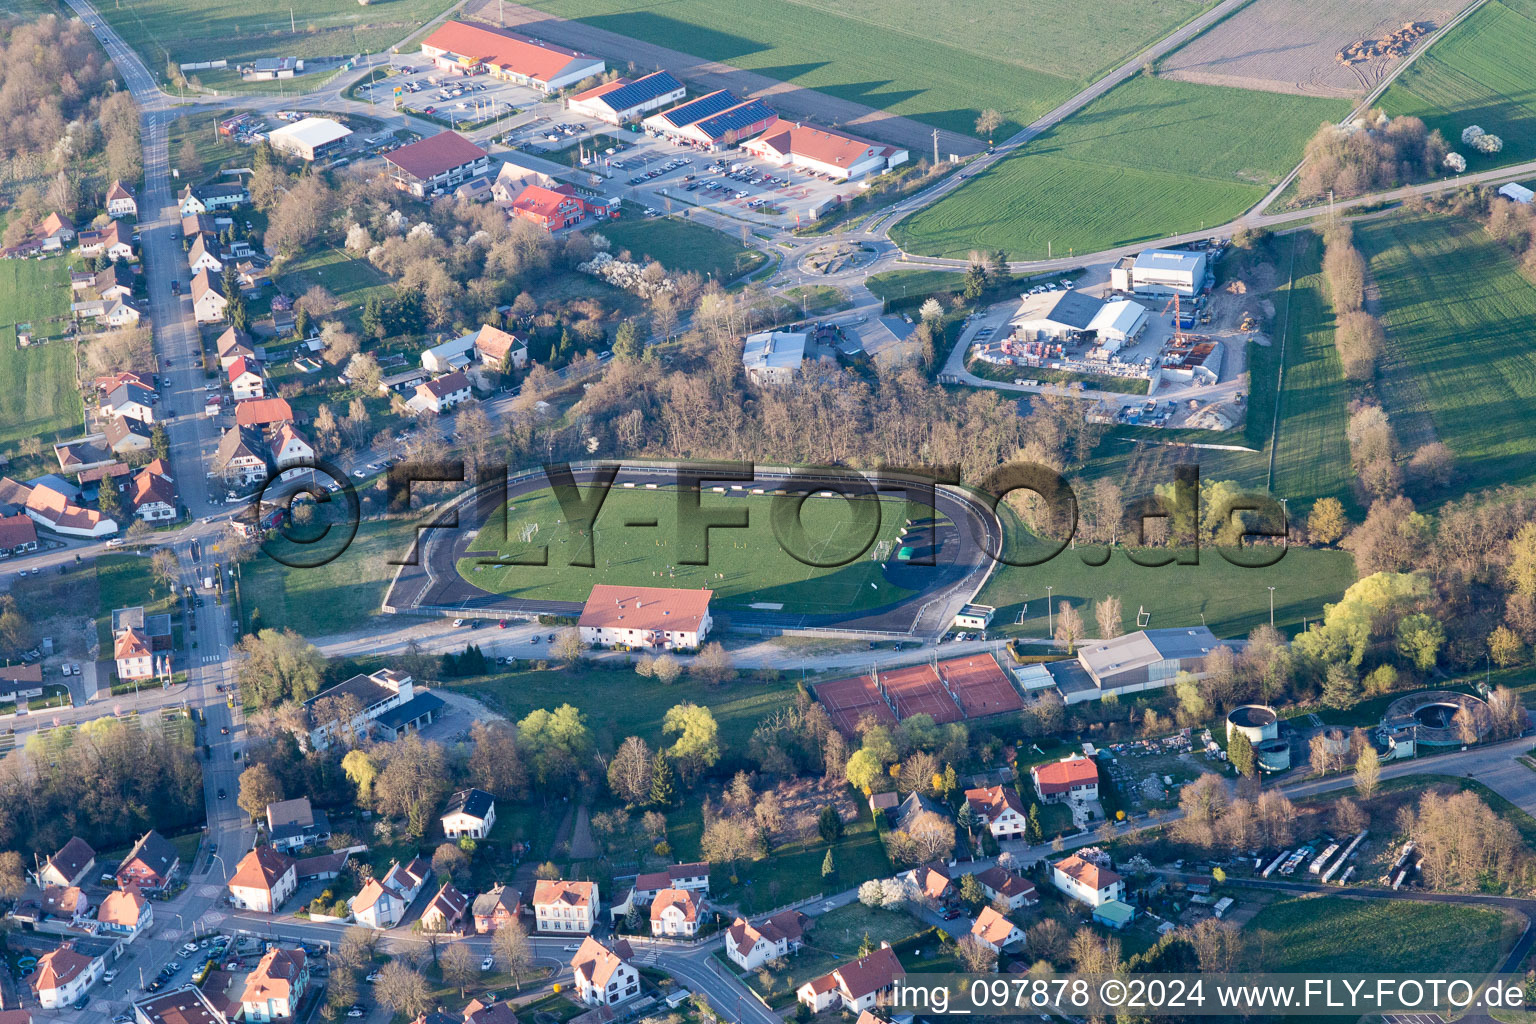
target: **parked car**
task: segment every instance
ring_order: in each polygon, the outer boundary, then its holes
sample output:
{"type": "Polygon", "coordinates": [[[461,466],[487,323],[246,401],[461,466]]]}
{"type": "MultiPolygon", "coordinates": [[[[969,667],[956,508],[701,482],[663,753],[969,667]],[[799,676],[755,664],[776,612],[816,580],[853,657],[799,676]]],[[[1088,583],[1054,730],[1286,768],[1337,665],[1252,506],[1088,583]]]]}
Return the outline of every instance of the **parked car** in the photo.
{"type": "Polygon", "coordinates": [[[486,956],[481,963],[481,971],[491,971],[494,967],[494,956],[486,956]]]}

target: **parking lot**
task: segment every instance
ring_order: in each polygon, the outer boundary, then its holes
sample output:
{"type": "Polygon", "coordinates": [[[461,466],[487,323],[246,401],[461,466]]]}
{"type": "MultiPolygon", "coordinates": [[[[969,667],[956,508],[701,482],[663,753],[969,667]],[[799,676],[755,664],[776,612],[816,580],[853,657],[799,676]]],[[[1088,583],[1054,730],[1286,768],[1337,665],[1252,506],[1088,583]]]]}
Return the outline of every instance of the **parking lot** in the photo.
{"type": "Polygon", "coordinates": [[[433,116],[454,125],[462,123],[482,123],[493,118],[508,117],[544,102],[544,96],[536,90],[513,84],[489,75],[465,76],[442,70],[419,58],[413,63],[394,63],[396,74],[358,89],[359,98],[376,104],[395,106],[395,88],[401,89],[400,104],[406,111],[433,116]]]}

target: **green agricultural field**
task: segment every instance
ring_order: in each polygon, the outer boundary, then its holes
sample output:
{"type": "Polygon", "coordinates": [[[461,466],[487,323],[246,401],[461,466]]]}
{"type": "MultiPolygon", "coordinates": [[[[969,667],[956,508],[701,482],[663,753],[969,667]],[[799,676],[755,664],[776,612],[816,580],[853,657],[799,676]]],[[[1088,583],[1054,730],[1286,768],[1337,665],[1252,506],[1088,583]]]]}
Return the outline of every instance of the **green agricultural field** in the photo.
{"type": "Polygon", "coordinates": [[[965,134],[974,134],[974,121],[982,109],[995,108],[1008,120],[998,139],[1047,112],[1082,87],[1209,6],[1196,0],[1113,1],[1096,5],[1091,19],[1069,0],[1030,0],[1003,6],[975,0],[930,5],[919,0],[665,0],[639,7],[624,0],[535,0],[533,7],[652,44],[662,45],[965,134]]]}
{"type": "Polygon", "coordinates": [[[1438,129],[1451,146],[1467,157],[1469,173],[1536,158],[1536,94],[1530,86],[1536,79],[1536,5],[1526,0],[1489,0],[1416,61],[1389,88],[1378,103],[1390,114],[1419,116],[1431,129],[1438,129]],[[1475,124],[1505,140],[1502,153],[1483,156],[1459,142],[1463,128],[1475,124]]]}
{"type": "Polygon", "coordinates": [[[448,7],[447,0],[392,0],[388,3],[361,6],[354,0],[294,0],[280,4],[253,4],[239,0],[117,0],[97,8],[115,30],[141,55],[151,71],[162,76],[169,62],[186,63],[224,59],[232,63],[267,56],[335,56],[380,52],[396,44],[448,7]]]}
{"type": "Polygon", "coordinates": [[[645,218],[641,216],[628,217],[629,210],[626,206],[626,219],[611,221],[593,229],[593,233],[602,235],[610,241],[615,255],[627,249],[638,263],[653,259],[673,273],[696,272],[723,282],[729,282],[760,267],[767,260],[761,253],[718,231],[675,217],[645,218]]]}
{"type": "Polygon", "coordinates": [[[1524,484],[1536,480],[1536,355],[1529,342],[1536,330],[1536,288],[1519,273],[1515,259],[1476,224],[1456,217],[1395,217],[1360,225],[1355,237],[1379,289],[1381,311],[1390,349],[1403,374],[1411,378],[1422,409],[1387,409],[1389,416],[1427,415],[1439,440],[1449,445],[1457,458],[1458,484],[1468,490],[1505,483],[1524,484]]]}
{"type": "Polygon", "coordinates": [[[1305,141],[1321,122],[1341,117],[1348,112],[1348,102],[1176,82],[1142,75],[1123,84],[937,202],[896,224],[892,236],[906,251],[924,255],[962,256],[974,249],[1003,249],[1018,260],[1086,253],[1227,223],[1261,199],[1299,160],[1305,141]]]}
{"type": "Polygon", "coordinates": [[[1447,950],[1454,950],[1457,970],[1475,971],[1491,970],[1522,930],[1513,917],[1494,909],[1396,900],[1361,900],[1329,896],[1282,899],[1262,909],[1246,929],[1253,969],[1277,972],[1409,973],[1445,970],[1447,950]]]}
{"type": "Polygon", "coordinates": [[[457,567],[463,577],[484,590],[526,600],[584,602],[595,584],[711,588],[722,607],[764,607],[811,614],[869,609],[905,598],[909,592],[884,581],[881,563],[870,556],[877,551],[893,553],[893,542],[910,513],[905,499],[894,497],[877,501],[878,525],[868,529],[874,517],[861,513],[862,523],[855,521],[847,502],[839,499],[807,499],[800,514],[807,540],[802,554],[818,562],[847,561],[828,569],[805,564],[788,553],[775,536],[770,513],[775,499],[768,495],[731,497],[706,491],[700,498],[704,510],[741,509],[748,511],[748,528],[710,530],[707,565],[680,565],[683,557],[702,558],[703,551],[684,551],[679,541],[677,492],[617,489],[609,493],[598,515],[593,542],[593,569],[571,566],[583,539],[566,523],[552,491],[542,491],[509,504],[505,527],[499,520],[485,525],[457,567]],[[496,561],[535,560],[546,546],[549,565],[500,565],[496,561]],[[628,522],[655,520],[657,527],[625,527],[628,522]],[[538,528],[524,543],[525,530],[536,524],[538,528]]]}
{"type": "Polygon", "coordinates": [[[75,344],[60,338],[69,314],[70,295],[66,262],[58,258],[45,261],[25,260],[0,260],[0,449],[8,449],[24,438],[42,438],[46,443],[76,434],[84,424],[84,408],[76,383],[75,344]],[[30,324],[34,338],[49,339],[48,343],[21,349],[17,348],[17,325],[30,324]]]}

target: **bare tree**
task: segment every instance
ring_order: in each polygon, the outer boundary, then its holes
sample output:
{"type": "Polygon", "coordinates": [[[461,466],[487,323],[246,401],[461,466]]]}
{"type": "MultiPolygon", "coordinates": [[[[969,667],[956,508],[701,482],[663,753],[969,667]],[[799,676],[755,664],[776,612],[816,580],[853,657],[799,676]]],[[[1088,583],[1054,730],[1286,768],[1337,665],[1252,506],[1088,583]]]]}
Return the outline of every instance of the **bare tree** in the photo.
{"type": "Polygon", "coordinates": [[[444,982],[458,988],[460,997],[464,996],[466,990],[479,976],[478,962],[474,953],[465,942],[455,942],[447,947],[442,956],[440,965],[444,982]]]}
{"type": "Polygon", "coordinates": [[[431,993],[424,976],[410,964],[397,958],[383,968],[375,985],[375,993],[379,1002],[396,1013],[415,1018],[429,1011],[432,1007],[431,993]]]}
{"type": "Polygon", "coordinates": [[[1085,635],[1084,623],[1080,612],[1064,598],[1058,605],[1054,638],[1057,646],[1065,649],[1069,655],[1075,654],[1077,645],[1085,635]]]}
{"type": "Polygon", "coordinates": [[[970,973],[989,973],[995,969],[997,961],[997,953],[993,948],[980,941],[976,936],[968,934],[956,944],[956,951],[960,960],[970,973]]]}
{"type": "Polygon", "coordinates": [[[534,957],[525,926],[521,922],[514,919],[498,927],[493,936],[492,951],[498,963],[513,979],[515,985],[520,991],[520,978],[532,969],[534,957]]]}
{"type": "Polygon", "coordinates": [[[653,753],[643,739],[632,736],[625,739],[609,764],[607,776],[610,787],[619,798],[630,804],[639,804],[648,799],[652,782],[652,767],[653,753]]]}
{"type": "Polygon", "coordinates": [[[1101,639],[1113,639],[1123,634],[1123,617],[1121,601],[1118,596],[1111,595],[1098,602],[1095,607],[1095,617],[1101,639]]]}

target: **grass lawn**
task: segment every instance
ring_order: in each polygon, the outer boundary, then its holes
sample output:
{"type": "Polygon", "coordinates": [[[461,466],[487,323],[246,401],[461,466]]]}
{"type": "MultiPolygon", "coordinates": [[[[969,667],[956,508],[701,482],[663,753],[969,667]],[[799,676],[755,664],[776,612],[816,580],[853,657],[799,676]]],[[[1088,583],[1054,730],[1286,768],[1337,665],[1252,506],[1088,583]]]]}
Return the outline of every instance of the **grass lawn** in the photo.
{"type": "Polygon", "coordinates": [[[774,498],[767,495],[727,496],[706,492],[699,497],[705,511],[736,507],[748,513],[747,529],[709,530],[708,548],[689,551],[679,545],[677,492],[619,488],[610,492],[597,516],[591,569],[569,564],[584,551],[551,491],[537,492],[510,504],[506,522],[488,522],[459,563],[460,574],[482,589],[530,600],[585,602],[594,583],[652,586],[712,588],[722,607],[773,605],[805,613],[871,608],[905,597],[908,591],[885,581],[881,563],[869,557],[883,546],[889,553],[909,511],[905,498],[893,497],[878,501],[878,523],[856,522],[845,500],[807,498],[799,513],[807,540],[790,544],[805,558],[846,563],[825,568],[805,564],[788,552],[775,535],[771,515],[774,498]],[[539,550],[546,547],[548,565],[496,564],[498,560],[532,561],[545,557],[539,550]],[[540,527],[526,544],[520,538],[532,523],[540,527]],[[627,523],[654,520],[657,528],[627,527],[627,523]],[[707,565],[677,564],[685,558],[706,559],[707,565]]]}
{"type": "Polygon", "coordinates": [[[339,557],[316,568],[289,568],[260,552],[241,568],[241,610],[247,630],[258,613],[262,628],[294,628],[307,634],[344,632],[362,625],[379,612],[387,587],[397,568],[389,560],[402,558],[411,540],[406,525],[380,520],[362,521],[350,547],[339,557]]]}
{"type": "Polygon", "coordinates": [[[146,615],[173,613],[173,626],[177,621],[176,611],[179,605],[165,584],[153,577],[150,557],[126,553],[113,553],[100,555],[96,560],[98,636],[104,656],[112,650],[111,614],[114,609],[143,605],[146,615]]]}
{"type": "Polygon", "coordinates": [[[1456,905],[1327,896],[1278,900],[1262,909],[1246,929],[1251,959],[1264,970],[1273,972],[1410,973],[1445,970],[1447,950],[1454,950],[1458,970],[1472,971],[1491,970],[1522,930],[1513,919],[1496,910],[1456,905]]]}
{"type": "MultiPolygon", "coordinates": [[[[187,137],[193,139],[203,166],[203,174],[208,175],[224,167],[249,166],[253,157],[252,149],[235,140],[232,136],[220,135],[217,129],[219,122],[250,111],[222,108],[181,115],[169,124],[167,132],[167,151],[173,166],[179,167],[180,151],[187,137]]],[[[183,170],[183,180],[189,176],[183,170]]]]}
{"type": "Polygon", "coordinates": [[[1379,287],[1389,347],[1414,385],[1408,392],[1422,397],[1422,409],[1386,408],[1393,419],[1412,414],[1428,415],[1437,437],[1451,448],[1457,459],[1458,485],[1469,490],[1501,484],[1526,484],[1536,479],[1536,355],[1528,341],[1536,331],[1536,288],[1519,273],[1515,260],[1473,222],[1448,216],[1394,217],[1362,225],[1355,238],[1379,287]]]}
{"type": "Polygon", "coordinates": [[[798,954],[784,959],[782,969],[774,970],[767,966],[751,971],[743,972],[733,964],[728,965],[766,1002],[775,1008],[793,1003],[795,990],[807,981],[826,973],[857,955],[866,934],[875,945],[885,940],[893,945],[924,930],[925,926],[906,912],[871,908],[855,902],[814,919],[807,946],[798,954]]]}
{"type": "Polygon", "coordinates": [[[998,139],[1050,110],[1081,87],[1209,6],[1195,0],[1159,0],[1147,4],[1117,0],[1095,6],[1093,18],[1084,18],[1071,0],[1032,0],[1004,5],[972,0],[936,5],[909,0],[665,0],[640,7],[622,0],[535,0],[534,7],[648,43],[659,44],[973,136],[975,119],[984,108],[998,109],[1007,121],[998,139]]]}
{"type": "MultiPolygon", "coordinates": [[[[483,677],[444,680],[439,684],[477,698],[515,721],[540,708],[551,709],[568,702],[580,709],[599,749],[611,752],[628,736],[638,735],[653,747],[668,744],[676,737],[663,737],[662,724],[666,711],[675,705],[690,701],[709,708],[717,719],[721,749],[728,754],[744,752],[758,722],[792,703],[793,689],[787,684],[765,684],[740,680],[721,687],[711,687],[685,674],[671,685],[639,676],[632,669],[600,667],[588,664],[574,670],[524,668],[483,677]]],[[[536,837],[559,822],[515,821],[508,839],[536,837]]],[[[498,810],[498,833],[502,816],[498,810]]]]}
{"type": "Polygon", "coordinates": [[[923,255],[962,256],[973,249],[1004,249],[1015,259],[1088,252],[1225,223],[1258,201],[1299,160],[1305,141],[1321,122],[1346,115],[1348,102],[1185,83],[1142,75],[1127,81],[933,205],[898,223],[892,237],[908,251],[923,255]],[[1253,124],[1264,124],[1264,133],[1254,135],[1253,124]]]}
{"type": "Polygon", "coordinates": [[[390,279],[364,259],[352,257],[341,249],[331,248],[311,255],[287,267],[281,277],[280,283],[283,289],[294,295],[300,295],[310,287],[319,284],[331,292],[344,306],[360,309],[370,296],[377,295],[382,299],[391,296],[390,279]]]}
{"type": "Polygon", "coordinates": [[[0,260],[0,447],[9,448],[23,438],[40,438],[46,442],[74,436],[84,425],[83,403],[76,385],[75,344],[60,338],[69,314],[70,296],[67,263],[61,258],[46,260],[0,260]],[[30,324],[34,338],[53,340],[21,350],[17,346],[17,325],[30,324]]]}
{"type": "Polygon", "coordinates": [[[675,217],[646,218],[640,215],[606,223],[593,229],[593,233],[605,236],[612,244],[614,255],[628,249],[638,263],[652,258],[674,273],[697,272],[724,282],[729,282],[760,267],[766,260],[763,254],[713,229],[675,217]]]}
{"type": "Polygon", "coordinates": [[[1489,0],[1419,58],[1389,88],[1378,104],[1390,114],[1419,116],[1430,129],[1438,129],[1450,145],[1467,158],[1469,173],[1536,158],[1536,94],[1530,86],[1536,78],[1536,5],[1527,0],[1489,0]],[[1505,140],[1502,152],[1485,156],[1460,143],[1462,129],[1474,124],[1505,140]]]}
{"type": "Polygon", "coordinates": [[[1022,568],[999,566],[977,600],[999,608],[992,630],[1011,636],[1043,637],[1047,635],[1046,587],[1052,587],[1051,606],[1057,610],[1064,599],[1082,611],[1090,632],[1096,633],[1090,604],[1113,594],[1121,598],[1127,630],[1134,629],[1137,608],[1150,612],[1150,628],[1197,626],[1203,621],[1219,637],[1240,637],[1269,620],[1269,586],[1275,586],[1275,625],[1286,631],[1299,631],[1303,617],[1314,620],[1321,616],[1324,602],[1335,602],[1356,577],[1352,555],[1343,552],[1297,548],[1288,550],[1275,566],[1264,569],[1239,568],[1211,550],[1201,551],[1200,564],[1149,568],[1132,563],[1123,550],[1116,551],[1102,567],[1087,566],[1070,548],[1041,566],[1022,568]],[[1027,601],[1024,625],[1015,623],[1027,601]]]}
{"type": "MultiPolygon", "coordinates": [[[[332,56],[379,52],[397,43],[449,6],[446,0],[394,0],[386,5],[360,6],[353,0],[297,0],[280,6],[252,4],[237,0],[123,0],[100,7],[101,13],[158,77],[170,61],[181,63],[225,59],[233,63],[263,56],[332,56]]],[[[302,87],[303,77],[291,83],[302,87]]]]}

